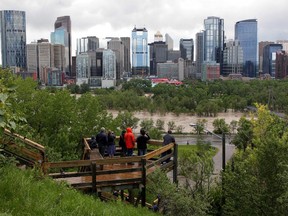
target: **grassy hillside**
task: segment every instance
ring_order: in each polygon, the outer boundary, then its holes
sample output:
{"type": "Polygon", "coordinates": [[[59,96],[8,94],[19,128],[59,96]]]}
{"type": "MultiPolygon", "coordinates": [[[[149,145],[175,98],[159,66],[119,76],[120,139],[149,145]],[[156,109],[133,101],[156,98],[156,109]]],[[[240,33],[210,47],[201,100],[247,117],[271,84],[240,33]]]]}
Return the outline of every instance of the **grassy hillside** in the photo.
{"type": "Polygon", "coordinates": [[[0,168],[0,215],[11,215],[15,216],[19,215],[23,216],[27,215],[31,216],[35,215],[39,216],[46,215],[51,215],[55,216],[59,215],[63,216],[96,215],[101,215],[106,216],[115,215],[119,216],[123,215],[127,216],[128,215],[156,215],[148,209],[146,209],[139,207],[137,208],[121,202],[112,202],[106,203],[87,195],[84,195],[74,189],[70,189],[64,184],[58,184],[47,178],[42,178],[32,170],[24,171],[11,166],[0,168]]]}

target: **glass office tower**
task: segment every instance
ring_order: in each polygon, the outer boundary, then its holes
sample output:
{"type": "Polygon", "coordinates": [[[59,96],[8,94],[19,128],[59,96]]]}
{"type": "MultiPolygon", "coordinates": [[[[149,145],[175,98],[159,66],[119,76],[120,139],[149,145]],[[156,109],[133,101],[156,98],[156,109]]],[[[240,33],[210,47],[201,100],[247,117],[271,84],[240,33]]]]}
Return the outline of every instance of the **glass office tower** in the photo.
{"type": "Polygon", "coordinates": [[[26,19],[24,11],[5,10],[0,12],[1,39],[2,65],[3,68],[10,67],[16,67],[26,69],[26,19]]]}
{"type": "Polygon", "coordinates": [[[242,76],[252,77],[256,77],[257,63],[257,43],[258,45],[257,38],[257,20],[255,19],[247,19],[249,20],[238,21],[235,25],[235,40],[238,40],[243,50],[243,72],[242,76]]]}
{"type": "Polygon", "coordinates": [[[213,61],[215,61],[221,65],[223,60],[222,56],[222,52],[224,47],[224,20],[217,17],[211,16],[204,20],[204,36],[203,40],[204,44],[204,58],[203,60],[208,62],[213,61]]]}
{"type": "Polygon", "coordinates": [[[71,47],[71,23],[70,16],[64,16],[60,17],[57,17],[57,19],[54,24],[54,32],[51,33],[51,43],[54,44],[61,44],[65,46],[66,66],[65,71],[68,76],[75,76],[75,74],[72,74],[72,61],[71,56],[72,52],[71,47]]]}
{"type": "Polygon", "coordinates": [[[180,41],[180,46],[181,58],[185,59],[183,60],[188,60],[193,61],[194,59],[194,43],[193,39],[185,39],[181,38],[180,41]]]}
{"type": "Polygon", "coordinates": [[[135,26],[132,32],[132,75],[136,75],[147,76],[149,73],[149,65],[148,46],[148,32],[145,28],[137,29],[135,26]]]}

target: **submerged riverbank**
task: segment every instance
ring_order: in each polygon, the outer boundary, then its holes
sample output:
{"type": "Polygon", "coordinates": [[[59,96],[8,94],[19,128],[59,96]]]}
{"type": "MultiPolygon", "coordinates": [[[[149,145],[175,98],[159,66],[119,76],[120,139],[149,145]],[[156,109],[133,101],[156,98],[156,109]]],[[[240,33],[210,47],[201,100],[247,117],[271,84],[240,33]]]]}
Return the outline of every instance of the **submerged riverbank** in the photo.
{"type": "MultiPolygon", "coordinates": [[[[148,112],[142,111],[135,112],[133,113],[135,117],[139,118],[140,120],[138,124],[138,128],[141,126],[139,126],[142,120],[152,119],[155,124],[158,119],[164,121],[164,126],[165,130],[169,130],[167,125],[169,121],[174,121],[176,126],[182,126],[183,128],[182,132],[185,133],[189,133],[193,131],[193,130],[189,124],[194,123],[196,123],[198,119],[206,119],[207,123],[206,128],[209,130],[213,130],[213,121],[216,119],[225,119],[225,121],[228,125],[233,120],[239,121],[241,117],[246,115],[246,113],[238,112],[234,112],[230,110],[226,111],[228,112],[217,113],[219,114],[215,117],[199,117],[195,115],[190,115],[184,114],[176,115],[172,113],[161,114],[159,113],[152,114],[148,112]]],[[[113,117],[117,117],[118,111],[112,110],[107,111],[113,115],[113,117]]]]}

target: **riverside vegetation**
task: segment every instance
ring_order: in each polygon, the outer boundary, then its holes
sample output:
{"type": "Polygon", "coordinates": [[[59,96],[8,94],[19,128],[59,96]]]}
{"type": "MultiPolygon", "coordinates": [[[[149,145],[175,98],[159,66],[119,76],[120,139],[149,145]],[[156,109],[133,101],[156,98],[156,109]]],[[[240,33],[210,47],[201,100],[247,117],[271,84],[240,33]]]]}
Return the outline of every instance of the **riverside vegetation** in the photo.
{"type": "MultiPolygon", "coordinates": [[[[227,109],[242,110],[247,106],[257,103],[266,105],[258,105],[257,118],[248,119],[242,118],[233,129],[237,132],[233,141],[238,149],[232,160],[227,165],[218,182],[210,182],[213,170],[212,155],[208,152],[209,144],[199,140],[196,150],[188,150],[179,158],[180,172],[189,180],[182,188],[172,184],[162,171],[157,171],[148,177],[147,190],[159,196],[160,200],[159,207],[164,215],[285,215],[288,211],[288,161],[287,157],[288,149],[288,132],[286,119],[282,119],[270,113],[269,109],[286,113],[288,109],[287,82],[279,80],[242,82],[238,81],[222,81],[209,83],[193,82],[188,81],[182,86],[158,85],[152,89],[146,81],[134,80],[127,83],[123,83],[122,90],[104,89],[98,89],[92,94],[88,92],[78,98],[71,96],[71,92],[64,89],[60,90],[52,89],[40,90],[35,82],[30,79],[23,80],[15,77],[7,70],[0,70],[0,116],[0,132],[7,128],[44,145],[48,150],[48,156],[51,161],[78,159],[81,150],[80,141],[82,137],[89,137],[103,127],[119,132],[127,126],[137,125],[137,120],[130,111],[137,110],[146,110],[150,112],[182,112],[198,115],[211,116],[227,109]],[[106,109],[117,109],[121,111],[115,119],[106,109]]],[[[67,188],[42,178],[31,171],[23,171],[11,169],[11,175],[7,172],[14,160],[0,156],[1,171],[0,169],[1,200],[8,200],[0,203],[0,211],[8,215],[21,215],[41,215],[45,215],[44,205],[50,205],[47,211],[54,211],[52,215],[69,214],[82,208],[82,204],[78,204],[81,194],[69,188],[71,201],[57,201],[60,196],[60,200],[69,195],[59,195],[59,190],[64,192],[67,188]],[[15,189],[11,179],[15,179],[19,175],[19,184],[30,181],[36,188],[49,182],[43,189],[48,197],[44,199],[42,207],[38,208],[39,214],[33,212],[32,203],[38,203],[24,198],[35,193],[34,189],[27,190],[19,186],[18,195],[14,196],[15,189]],[[20,198],[11,201],[11,196],[20,198]],[[2,187],[8,189],[2,194],[2,187]],[[58,192],[53,192],[54,186],[58,192]],[[52,199],[48,200],[50,192],[52,199]],[[60,202],[59,206],[54,204],[60,202]],[[52,205],[54,210],[50,209],[52,205]]],[[[142,123],[155,138],[161,136],[161,121],[156,126],[142,123]]],[[[108,215],[111,207],[113,213],[113,205],[124,205],[119,203],[101,203],[103,207],[102,215],[108,215]]],[[[131,207],[131,215],[137,215],[146,214],[146,210],[131,207]]],[[[98,215],[91,206],[91,213],[83,207],[83,211],[90,215],[98,215]]],[[[92,206],[99,201],[88,201],[86,196],[84,202],[92,206]]],[[[216,125],[220,125],[224,122],[220,119],[216,125]]],[[[221,126],[214,129],[223,132],[221,126]]],[[[199,127],[199,133],[203,132],[199,127]]]]}

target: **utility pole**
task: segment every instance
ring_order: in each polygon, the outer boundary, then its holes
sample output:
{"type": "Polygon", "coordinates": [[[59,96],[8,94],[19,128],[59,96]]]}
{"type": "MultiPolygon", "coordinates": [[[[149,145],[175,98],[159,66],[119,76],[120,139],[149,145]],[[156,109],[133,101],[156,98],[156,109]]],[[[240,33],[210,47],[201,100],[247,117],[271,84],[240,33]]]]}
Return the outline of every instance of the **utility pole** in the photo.
{"type": "Polygon", "coordinates": [[[226,161],[226,149],[225,145],[226,141],[225,138],[225,134],[226,133],[222,132],[222,168],[223,172],[225,171],[226,161]]]}

